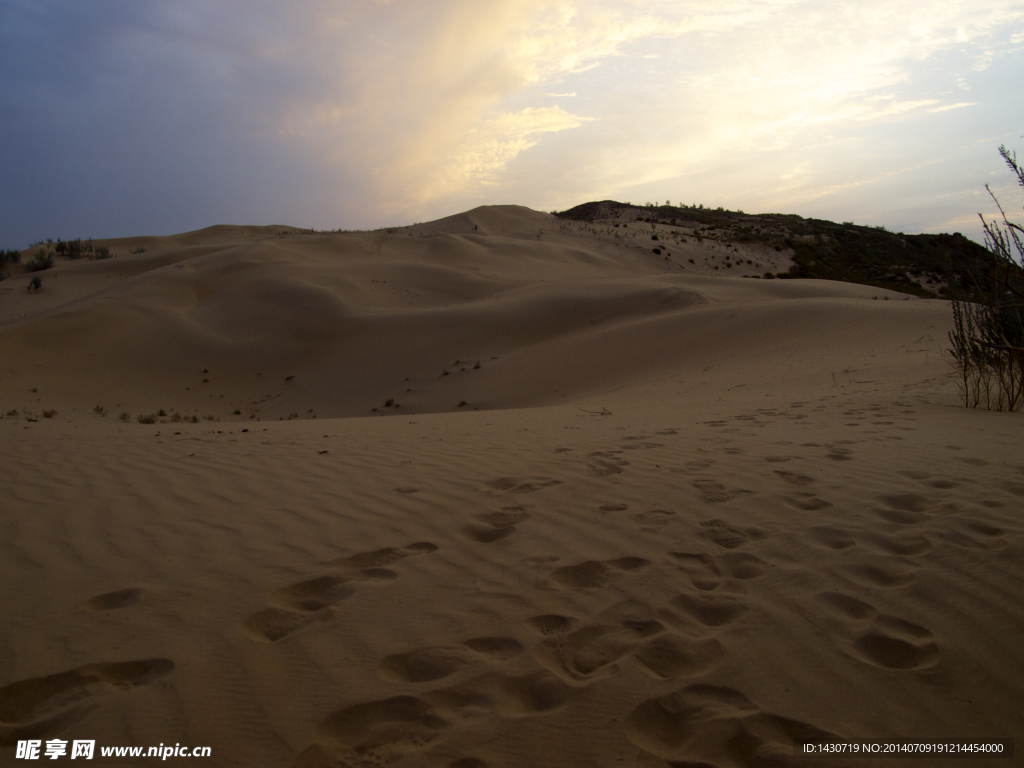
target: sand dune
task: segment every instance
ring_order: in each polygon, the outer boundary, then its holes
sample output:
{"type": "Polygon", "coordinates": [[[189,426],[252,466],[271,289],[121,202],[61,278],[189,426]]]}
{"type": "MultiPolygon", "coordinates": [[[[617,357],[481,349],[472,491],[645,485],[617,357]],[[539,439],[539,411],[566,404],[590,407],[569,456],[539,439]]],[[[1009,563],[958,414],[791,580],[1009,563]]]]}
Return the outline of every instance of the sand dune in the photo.
{"type": "Polygon", "coordinates": [[[4,467],[0,569],[4,610],[0,664],[0,752],[6,762],[19,738],[96,739],[99,745],[210,745],[209,766],[636,766],[869,765],[874,761],[793,759],[795,738],[1011,738],[1021,734],[1024,669],[1020,657],[1024,476],[1018,415],[959,408],[942,353],[950,321],[948,304],[852,284],[736,277],[784,267],[785,253],[722,252],[690,240],[653,253],[648,226],[575,225],[517,206],[501,205],[414,226],[364,233],[310,233],[288,227],[216,227],[172,237],[104,241],[117,256],[102,262],[58,262],[37,294],[25,291],[26,275],[0,282],[0,450],[4,467]]]}

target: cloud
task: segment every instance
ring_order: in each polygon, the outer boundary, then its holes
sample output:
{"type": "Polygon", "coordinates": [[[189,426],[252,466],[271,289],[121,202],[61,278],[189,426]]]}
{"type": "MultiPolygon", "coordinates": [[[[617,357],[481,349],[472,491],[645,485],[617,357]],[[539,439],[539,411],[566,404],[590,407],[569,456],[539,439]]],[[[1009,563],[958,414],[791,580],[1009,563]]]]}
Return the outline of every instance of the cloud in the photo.
{"type": "Polygon", "coordinates": [[[977,106],[977,103],[973,102],[962,102],[948,105],[929,110],[928,111],[932,113],[943,112],[956,109],[973,106],[977,106]]]}
{"type": "Polygon", "coordinates": [[[1022,49],[1024,10],[1018,1],[828,0],[436,0],[428,4],[411,0],[181,0],[172,4],[143,4],[122,0],[85,4],[71,0],[10,0],[0,8],[0,139],[9,150],[0,161],[0,199],[16,221],[59,215],[67,221],[167,221],[166,228],[228,220],[290,220],[303,225],[354,226],[420,219],[478,203],[511,201],[552,209],[601,197],[701,198],[712,194],[750,210],[756,203],[801,205],[840,198],[868,177],[879,190],[891,169],[915,166],[952,151],[946,126],[971,126],[953,149],[992,132],[983,123],[995,80],[1022,49]],[[957,88],[972,91],[973,102],[945,103],[957,88]]]}

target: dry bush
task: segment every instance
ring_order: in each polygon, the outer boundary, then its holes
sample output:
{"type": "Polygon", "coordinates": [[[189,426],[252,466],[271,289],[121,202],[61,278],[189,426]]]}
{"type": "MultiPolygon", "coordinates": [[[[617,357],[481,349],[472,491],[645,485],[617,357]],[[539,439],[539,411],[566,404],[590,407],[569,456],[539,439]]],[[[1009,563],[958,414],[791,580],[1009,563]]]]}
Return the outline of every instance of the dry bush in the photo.
{"type": "MultiPolygon", "coordinates": [[[[1021,238],[1024,228],[1008,219],[998,200],[986,185],[1001,214],[1002,222],[988,222],[982,217],[986,248],[994,256],[995,268],[968,267],[968,273],[972,276],[974,302],[960,296],[953,301],[954,327],[948,336],[951,346],[948,351],[952,359],[953,375],[965,407],[1004,411],[1016,411],[1024,407],[1024,266],[1024,243],[1021,238]]],[[[1024,170],[1018,165],[1015,154],[1000,146],[1000,154],[1024,188],[1024,170]]]]}

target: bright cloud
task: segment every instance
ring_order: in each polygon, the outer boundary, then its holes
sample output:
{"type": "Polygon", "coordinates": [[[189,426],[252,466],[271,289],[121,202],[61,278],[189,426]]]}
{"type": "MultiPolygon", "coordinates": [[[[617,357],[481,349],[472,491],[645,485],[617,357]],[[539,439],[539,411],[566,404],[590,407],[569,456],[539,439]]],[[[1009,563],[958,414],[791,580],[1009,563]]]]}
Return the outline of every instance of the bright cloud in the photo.
{"type": "Polygon", "coordinates": [[[1019,1],[827,0],[437,0],[428,4],[409,0],[193,0],[151,5],[120,0],[83,4],[69,0],[12,0],[0,8],[0,88],[6,117],[0,119],[0,138],[10,150],[0,161],[0,201],[23,226],[52,227],[31,236],[89,234],[88,222],[104,221],[91,234],[123,234],[128,221],[168,231],[222,221],[285,221],[314,226],[364,226],[426,218],[483,203],[510,202],[551,209],[600,198],[667,199],[809,213],[912,227],[969,215],[951,206],[976,204],[966,190],[999,165],[994,146],[1014,143],[1024,116],[1017,72],[1024,42],[1024,10],[1019,1]],[[958,102],[952,94],[970,90],[972,102],[958,102]],[[939,211],[928,219],[929,198],[939,211]]]}

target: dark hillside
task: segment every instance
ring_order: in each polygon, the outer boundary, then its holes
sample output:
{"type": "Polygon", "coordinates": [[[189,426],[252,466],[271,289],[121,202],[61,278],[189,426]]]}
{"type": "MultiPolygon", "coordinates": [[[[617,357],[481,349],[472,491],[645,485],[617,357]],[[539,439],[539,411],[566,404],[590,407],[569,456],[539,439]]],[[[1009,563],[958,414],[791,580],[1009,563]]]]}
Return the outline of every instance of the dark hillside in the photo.
{"type": "Polygon", "coordinates": [[[927,297],[951,297],[955,295],[973,295],[975,283],[987,284],[985,279],[999,265],[988,250],[958,233],[908,235],[888,231],[883,228],[805,218],[790,214],[747,214],[743,212],[699,207],[658,206],[642,207],[610,201],[586,203],[554,215],[564,219],[586,221],[609,219],[656,222],[689,229],[690,235],[698,239],[709,238],[726,243],[760,243],[790,252],[795,265],[788,272],[776,275],[783,278],[819,278],[870,285],[927,297]]]}

